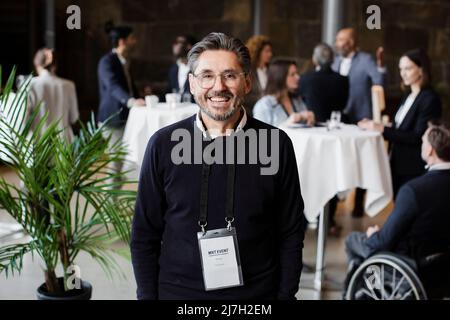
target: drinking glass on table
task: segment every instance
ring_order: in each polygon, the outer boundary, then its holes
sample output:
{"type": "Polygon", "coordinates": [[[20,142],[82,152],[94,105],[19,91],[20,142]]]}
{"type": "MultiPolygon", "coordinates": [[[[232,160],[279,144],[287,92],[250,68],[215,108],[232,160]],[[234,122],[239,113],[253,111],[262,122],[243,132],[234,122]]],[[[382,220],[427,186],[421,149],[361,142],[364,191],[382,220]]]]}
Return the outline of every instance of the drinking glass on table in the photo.
{"type": "Polygon", "coordinates": [[[330,119],[327,124],[328,124],[328,129],[330,130],[334,129],[338,129],[340,128],[341,120],[341,112],[339,111],[332,111],[331,114],[330,119]]]}
{"type": "Polygon", "coordinates": [[[158,105],[159,100],[158,96],[154,95],[147,95],[146,97],[145,95],[146,106],[149,107],[154,107],[158,105]]]}
{"type": "Polygon", "coordinates": [[[170,108],[176,108],[177,104],[180,102],[181,98],[180,94],[176,93],[169,93],[165,95],[166,101],[166,102],[170,108]]]}
{"type": "Polygon", "coordinates": [[[181,98],[181,102],[187,104],[187,103],[191,103],[191,94],[189,93],[182,93],[181,98]]]}

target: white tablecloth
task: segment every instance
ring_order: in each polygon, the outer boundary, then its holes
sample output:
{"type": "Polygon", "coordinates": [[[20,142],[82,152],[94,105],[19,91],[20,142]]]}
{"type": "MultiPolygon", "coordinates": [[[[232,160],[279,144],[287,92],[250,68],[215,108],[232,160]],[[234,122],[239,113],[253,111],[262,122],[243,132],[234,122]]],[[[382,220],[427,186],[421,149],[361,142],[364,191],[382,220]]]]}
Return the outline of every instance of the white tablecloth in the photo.
{"type": "Polygon", "coordinates": [[[124,133],[123,140],[128,152],[125,161],[123,170],[130,171],[128,175],[130,179],[138,179],[139,174],[145,151],[148,142],[151,136],[158,130],[164,127],[194,115],[198,110],[197,104],[179,104],[174,108],[169,107],[167,103],[160,103],[154,107],[135,107],[131,108],[128,118],[124,133]]]}
{"type": "Polygon", "coordinates": [[[348,125],[342,125],[340,129],[329,131],[325,128],[294,128],[282,127],[292,140],[294,147],[299,173],[302,195],[305,205],[305,216],[311,222],[316,221],[320,211],[333,196],[340,192],[347,191],[356,187],[367,189],[365,205],[365,209],[368,215],[373,216],[377,214],[389,204],[393,196],[389,162],[383,139],[379,133],[363,131],[356,126],[348,125]]]}

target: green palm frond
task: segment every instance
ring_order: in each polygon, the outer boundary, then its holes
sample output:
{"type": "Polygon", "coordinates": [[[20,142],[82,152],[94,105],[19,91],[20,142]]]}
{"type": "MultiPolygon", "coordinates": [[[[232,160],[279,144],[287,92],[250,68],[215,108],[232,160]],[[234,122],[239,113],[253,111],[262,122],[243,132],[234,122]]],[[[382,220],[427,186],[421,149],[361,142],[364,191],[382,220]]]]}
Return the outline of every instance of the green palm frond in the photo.
{"type": "MultiPolygon", "coordinates": [[[[20,224],[32,239],[28,244],[14,245],[0,248],[0,271],[21,271],[23,256],[29,252],[36,253],[44,260],[47,270],[54,271],[60,259],[64,269],[73,262],[81,251],[87,252],[99,263],[108,275],[121,272],[112,255],[111,243],[121,240],[127,243],[130,238],[131,220],[137,191],[121,189],[136,181],[127,181],[124,173],[111,173],[109,167],[114,162],[124,160],[126,152],[120,141],[111,148],[107,148],[111,137],[105,138],[107,122],[100,126],[96,124],[94,116],[86,124],[80,123],[80,131],[71,144],[66,141],[57,121],[48,124],[47,113],[43,117],[42,103],[35,106],[28,106],[28,93],[31,80],[30,76],[12,99],[12,91],[15,75],[14,69],[0,95],[0,155],[14,169],[23,184],[19,187],[0,179],[0,208],[4,209],[20,224]],[[113,179],[118,182],[109,183],[113,179]]],[[[129,250],[122,250],[122,256],[129,256],[129,250]]]]}
{"type": "Polygon", "coordinates": [[[0,272],[5,272],[8,277],[8,273],[12,273],[17,272],[20,274],[23,266],[23,259],[26,253],[31,252],[35,249],[36,243],[37,242],[31,241],[28,243],[11,245],[0,248],[0,272]]]}

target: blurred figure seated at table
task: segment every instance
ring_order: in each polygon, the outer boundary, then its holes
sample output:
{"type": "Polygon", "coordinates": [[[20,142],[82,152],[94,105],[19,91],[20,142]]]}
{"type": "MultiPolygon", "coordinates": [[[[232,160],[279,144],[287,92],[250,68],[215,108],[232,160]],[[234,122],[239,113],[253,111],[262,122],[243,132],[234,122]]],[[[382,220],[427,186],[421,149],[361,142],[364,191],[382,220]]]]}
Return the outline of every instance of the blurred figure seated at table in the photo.
{"type": "Polygon", "coordinates": [[[264,35],[255,35],[248,39],[246,45],[249,51],[251,58],[251,70],[252,88],[250,93],[245,98],[245,102],[244,106],[248,114],[252,114],[253,108],[257,101],[262,97],[267,86],[268,76],[268,67],[273,55],[272,44],[269,38],[264,35]]]}
{"type": "Polygon", "coordinates": [[[168,84],[167,93],[177,93],[183,96],[183,101],[190,100],[188,101],[194,102],[194,101],[189,89],[189,84],[187,80],[189,72],[189,68],[187,64],[187,56],[190,49],[194,46],[197,41],[193,36],[189,35],[181,35],[176,37],[172,46],[172,52],[176,62],[170,67],[168,75],[168,84]]]}
{"type": "Polygon", "coordinates": [[[353,232],[346,238],[346,249],[349,261],[349,270],[353,270],[369,256],[379,251],[388,251],[404,255],[416,260],[441,252],[447,252],[450,248],[450,199],[448,195],[450,188],[450,131],[444,125],[435,125],[430,123],[422,138],[421,155],[428,167],[428,172],[422,176],[409,181],[400,188],[393,211],[381,229],[377,226],[369,227],[366,232],[353,232]]]}
{"type": "Polygon", "coordinates": [[[290,124],[302,122],[311,126],[315,124],[315,117],[313,112],[309,111],[300,96],[295,97],[295,93],[298,88],[299,76],[296,62],[283,59],[274,60],[269,66],[268,71],[268,80],[265,95],[256,104],[253,109],[253,117],[257,119],[277,127],[283,124],[290,124]]]}
{"type": "Polygon", "coordinates": [[[320,43],[314,48],[312,60],[316,70],[300,76],[299,92],[308,109],[314,112],[317,122],[325,122],[330,119],[331,111],[343,111],[346,105],[349,93],[349,83],[348,78],[332,70],[331,67],[334,57],[333,49],[325,43],[320,43]]]}
{"type": "Polygon", "coordinates": [[[41,107],[39,111],[39,118],[44,117],[48,112],[47,125],[55,121],[59,121],[59,126],[63,131],[65,137],[68,142],[72,142],[74,135],[72,127],[79,118],[79,111],[76,92],[76,88],[74,82],[61,78],[56,75],[56,57],[54,51],[48,48],[42,48],[36,52],[33,62],[35,69],[37,73],[37,77],[33,78],[30,84],[28,96],[29,115],[41,103],[41,107]]]}
{"type": "Polygon", "coordinates": [[[400,74],[402,81],[402,88],[407,88],[406,94],[402,100],[395,116],[395,120],[391,127],[366,119],[359,122],[358,126],[364,129],[376,131],[382,133],[385,139],[390,142],[389,149],[392,174],[394,196],[395,198],[401,186],[408,181],[425,173],[425,164],[422,159],[420,151],[421,141],[421,137],[427,128],[427,121],[440,118],[442,110],[440,96],[431,88],[431,63],[426,52],[420,49],[417,49],[406,52],[400,59],[399,66],[400,74]]]}

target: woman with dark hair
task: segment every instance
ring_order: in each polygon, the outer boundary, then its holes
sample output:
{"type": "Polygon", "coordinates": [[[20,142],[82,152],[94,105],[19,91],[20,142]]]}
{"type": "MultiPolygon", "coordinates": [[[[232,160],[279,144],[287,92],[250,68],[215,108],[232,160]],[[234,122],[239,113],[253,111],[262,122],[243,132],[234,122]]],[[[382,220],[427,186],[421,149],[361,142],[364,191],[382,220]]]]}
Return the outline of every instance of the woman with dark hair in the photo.
{"type": "Polygon", "coordinates": [[[261,35],[257,35],[252,37],[247,41],[246,45],[249,51],[251,59],[251,66],[252,88],[251,92],[245,97],[245,105],[247,112],[251,113],[252,109],[255,104],[263,95],[266,88],[268,78],[267,75],[268,66],[273,54],[272,51],[272,45],[270,40],[267,36],[261,35]]]}
{"type": "Polygon", "coordinates": [[[264,96],[257,102],[253,110],[253,117],[274,126],[279,126],[285,122],[294,123],[303,121],[309,125],[313,125],[315,121],[314,114],[307,110],[306,106],[299,96],[295,98],[294,94],[298,88],[299,76],[297,67],[294,61],[279,59],[270,64],[268,71],[268,81],[264,96]]]}
{"type": "Polygon", "coordinates": [[[415,49],[404,53],[400,59],[399,66],[400,73],[402,80],[402,89],[406,89],[406,93],[395,115],[395,120],[391,126],[387,126],[373,121],[365,119],[359,122],[358,126],[363,129],[377,131],[383,134],[384,138],[390,142],[389,150],[393,184],[394,198],[400,187],[409,180],[421,175],[425,172],[425,163],[421,157],[421,138],[427,128],[427,124],[429,120],[440,118],[442,110],[440,97],[437,94],[431,87],[431,62],[426,52],[420,49],[415,49]]]}

